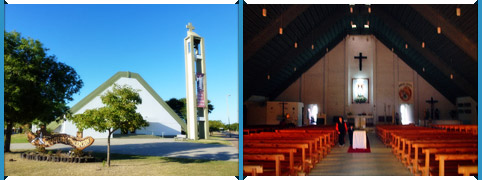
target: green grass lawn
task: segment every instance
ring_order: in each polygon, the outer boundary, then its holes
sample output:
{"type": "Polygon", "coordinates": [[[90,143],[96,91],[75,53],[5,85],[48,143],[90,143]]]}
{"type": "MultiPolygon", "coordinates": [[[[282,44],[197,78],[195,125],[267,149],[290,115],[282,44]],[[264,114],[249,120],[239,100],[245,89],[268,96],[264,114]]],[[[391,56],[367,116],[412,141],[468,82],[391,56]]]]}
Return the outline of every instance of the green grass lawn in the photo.
{"type": "MultiPolygon", "coordinates": [[[[137,176],[212,176],[238,176],[238,162],[224,161],[216,161],[178,158],[172,158],[153,156],[143,156],[131,155],[111,154],[111,167],[103,166],[103,162],[83,163],[77,164],[75,163],[43,162],[20,159],[20,153],[25,151],[18,151],[10,153],[5,153],[4,170],[5,176],[101,176],[105,175],[112,176],[124,176],[128,175],[137,176]]],[[[93,153],[98,158],[103,158],[107,155],[103,153],[93,153]]]]}
{"type": "MultiPolygon", "coordinates": [[[[27,139],[27,135],[22,133],[20,134],[12,134],[11,139],[11,143],[29,143],[27,139]]],[[[5,135],[4,138],[5,140],[5,135]]]]}

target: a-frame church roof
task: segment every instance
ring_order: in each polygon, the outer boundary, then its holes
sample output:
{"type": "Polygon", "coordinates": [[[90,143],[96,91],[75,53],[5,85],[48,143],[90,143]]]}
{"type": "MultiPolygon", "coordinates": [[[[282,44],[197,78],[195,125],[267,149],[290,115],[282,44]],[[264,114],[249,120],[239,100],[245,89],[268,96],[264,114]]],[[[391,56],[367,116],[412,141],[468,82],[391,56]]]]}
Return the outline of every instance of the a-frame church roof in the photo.
{"type": "MultiPolygon", "coordinates": [[[[177,121],[183,130],[186,130],[186,124],[172,109],[154,90],[138,73],[136,73],[125,71],[118,72],[102,84],[92,92],[85,97],[76,104],[70,109],[71,113],[74,114],[91,101],[95,98],[99,96],[108,88],[112,86],[115,82],[121,78],[132,78],[137,80],[148,92],[173,118],[177,121]]],[[[56,127],[49,127],[54,129],[56,127]]]]}
{"type": "Polygon", "coordinates": [[[244,47],[243,78],[244,84],[243,97],[245,101],[253,95],[265,96],[274,99],[284,90],[327,53],[332,49],[348,35],[372,34],[386,46],[391,49],[406,63],[449,100],[455,102],[456,97],[469,96],[476,100],[477,94],[477,5],[324,5],[246,5],[244,9],[243,16],[244,22],[243,26],[244,47]],[[267,11],[267,16],[263,18],[262,11],[264,7],[267,11]],[[456,15],[456,8],[461,8],[461,16],[456,15]],[[283,34],[279,35],[278,27],[283,26],[283,34]],[[437,31],[437,27],[441,27],[441,35],[437,31]],[[299,48],[293,48],[296,41],[299,48]],[[369,28],[364,28],[364,24],[369,24],[369,28]],[[356,24],[357,28],[352,28],[352,24],[356,24]],[[353,13],[349,12],[352,6],[353,13]],[[425,47],[420,46],[425,42],[425,47]],[[452,73],[453,79],[449,78],[452,73]]]}

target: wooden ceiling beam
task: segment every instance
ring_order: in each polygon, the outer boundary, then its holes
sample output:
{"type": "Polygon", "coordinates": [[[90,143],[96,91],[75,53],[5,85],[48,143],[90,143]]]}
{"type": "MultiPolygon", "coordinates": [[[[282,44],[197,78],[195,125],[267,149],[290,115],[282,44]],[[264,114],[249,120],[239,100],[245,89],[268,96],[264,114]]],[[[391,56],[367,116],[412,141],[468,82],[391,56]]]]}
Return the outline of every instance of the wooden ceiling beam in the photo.
{"type": "MultiPolygon", "coordinates": [[[[447,20],[439,13],[434,9],[428,5],[422,5],[416,4],[418,5],[409,5],[421,15],[435,27],[440,26],[442,30],[441,33],[449,39],[461,49],[470,57],[475,61],[478,61],[477,54],[477,44],[472,41],[463,33],[455,26],[447,20]]],[[[433,31],[437,31],[434,28],[433,31]]]]}
{"type": "Polygon", "coordinates": [[[446,75],[447,81],[451,81],[464,91],[467,94],[472,97],[477,97],[477,91],[475,87],[478,85],[475,83],[470,83],[442,60],[433,52],[428,48],[422,48],[420,45],[420,41],[413,36],[406,28],[388,14],[381,9],[373,9],[372,13],[382,20],[386,25],[392,29],[392,31],[399,35],[403,39],[405,40],[409,48],[412,48],[419,53],[428,61],[444,74],[446,75]],[[452,81],[448,76],[453,73],[454,78],[452,81]]]}
{"type": "Polygon", "coordinates": [[[279,16],[261,31],[255,36],[252,39],[248,40],[246,44],[244,44],[243,61],[244,62],[247,60],[275,36],[278,35],[278,30],[282,21],[284,28],[289,24],[301,14],[307,10],[311,5],[302,5],[293,5],[279,16]]]}

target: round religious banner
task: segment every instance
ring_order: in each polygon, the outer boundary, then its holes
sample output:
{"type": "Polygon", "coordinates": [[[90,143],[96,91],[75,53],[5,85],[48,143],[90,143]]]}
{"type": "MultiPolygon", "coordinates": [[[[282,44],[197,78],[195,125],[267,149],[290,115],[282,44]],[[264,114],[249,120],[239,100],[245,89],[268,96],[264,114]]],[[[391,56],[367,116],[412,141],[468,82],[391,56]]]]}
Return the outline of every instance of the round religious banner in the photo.
{"type": "Polygon", "coordinates": [[[413,101],[413,86],[411,82],[400,82],[399,85],[399,97],[402,102],[407,103],[412,103],[413,101]]]}

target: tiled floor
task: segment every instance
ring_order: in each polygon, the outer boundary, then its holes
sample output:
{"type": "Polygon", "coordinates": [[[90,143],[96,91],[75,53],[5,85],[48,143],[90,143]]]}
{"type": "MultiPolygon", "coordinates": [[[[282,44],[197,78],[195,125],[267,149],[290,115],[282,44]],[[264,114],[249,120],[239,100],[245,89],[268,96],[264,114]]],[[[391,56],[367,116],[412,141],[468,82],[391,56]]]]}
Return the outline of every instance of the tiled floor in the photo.
{"type": "Polygon", "coordinates": [[[412,175],[409,170],[398,161],[394,155],[390,152],[390,148],[384,146],[382,142],[377,138],[375,133],[371,132],[367,133],[367,135],[370,143],[371,153],[347,153],[349,142],[347,137],[345,147],[334,146],[326,158],[325,158],[313,168],[309,175],[312,176],[393,176],[410,176],[412,175]]]}

